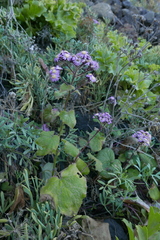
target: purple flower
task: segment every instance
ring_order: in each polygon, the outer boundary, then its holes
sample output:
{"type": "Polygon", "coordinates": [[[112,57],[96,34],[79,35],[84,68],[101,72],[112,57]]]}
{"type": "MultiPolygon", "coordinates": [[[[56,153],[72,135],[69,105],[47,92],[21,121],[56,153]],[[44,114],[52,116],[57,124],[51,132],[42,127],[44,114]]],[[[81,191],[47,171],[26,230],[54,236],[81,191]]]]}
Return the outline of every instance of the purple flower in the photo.
{"type": "Polygon", "coordinates": [[[141,130],[139,131],[138,131],[132,135],[132,137],[137,138],[138,142],[142,143],[142,145],[149,146],[151,142],[151,134],[149,134],[149,132],[141,130]]]}
{"type": "Polygon", "coordinates": [[[48,124],[43,124],[42,126],[42,130],[45,131],[50,131],[48,126],[46,125],[48,124]]]}
{"type": "Polygon", "coordinates": [[[93,118],[99,117],[98,118],[101,123],[105,123],[110,124],[112,123],[112,118],[110,114],[106,112],[102,113],[97,113],[93,115],[93,118]]]}
{"type": "Polygon", "coordinates": [[[100,22],[95,19],[93,19],[93,23],[98,24],[100,24],[100,22]]]}
{"type": "Polygon", "coordinates": [[[52,82],[55,82],[59,80],[60,76],[60,70],[62,70],[62,68],[57,65],[56,67],[52,67],[49,72],[50,78],[52,82]]]}
{"type": "Polygon", "coordinates": [[[92,60],[92,59],[88,52],[86,51],[82,51],[78,53],[75,55],[83,60],[83,62],[90,60],[92,60]]]}
{"type": "Polygon", "coordinates": [[[80,66],[83,62],[83,60],[79,57],[77,55],[73,55],[71,61],[71,63],[72,61],[75,66],[80,66]]]}
{"type": "Polygon", "coordinates": [[[67,51],[66,50],[62,50],[55,58],[54,60],[55,62],[62,61],[70,61],[72,59],[72,55],[67,51]]]}
{"type": "Polygon", "coordinates": [[[93,61],[92,59],[86,62],[88,63],[84,64],[88,66],[93,70],[98,70],[99,68],[99,63],[97,61],[93,61]]]}
{"type": "Polygon", "coordinates": [[[112,96],[108,98],[108,101],[109,103],[114,105],[114,107],[117,103],[117,102],[114,96],[112,96]]]}
{"type": "Polygon", "coordinates": [[[71,60],[75,66],[79,66],[88,62],[88,61],[92,61],[92,59],[88,52],[86,51],[82,51],[78,53],[74,55],[73,55],[71,60]]]}
{"type": "Polygon", "coordinates": [[[92,82],[96,82],[98,80],[92,75],[94,74],[89,73],[91,74],[87,74],[86,77],[92,82]]]}

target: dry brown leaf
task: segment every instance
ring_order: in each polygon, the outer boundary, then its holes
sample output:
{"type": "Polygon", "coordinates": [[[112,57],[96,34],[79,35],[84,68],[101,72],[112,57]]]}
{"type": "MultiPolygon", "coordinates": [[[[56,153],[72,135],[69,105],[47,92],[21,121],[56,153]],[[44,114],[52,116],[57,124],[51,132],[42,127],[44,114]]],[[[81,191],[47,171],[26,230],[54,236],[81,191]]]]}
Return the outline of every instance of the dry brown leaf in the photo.
{"type": "Polygon", "coordinates": [[[82,220],[82,228],[84,232],[80,237],[80,240],[111,240],[111,238],[109,228],[109,224],[104,222],[97,221],[87,216],[86,218],[82,220]]]}
{"type": "Polygon", "coordinates": [[[20,185],[16,187],[15,190],[15,194],[14,198],[13,203],[10,208],[10,211],[9,212],[11,213],[16,210],[24,207],[25,205],[25,201],[24,194],[22,186],[20,186],[20,185]]]}

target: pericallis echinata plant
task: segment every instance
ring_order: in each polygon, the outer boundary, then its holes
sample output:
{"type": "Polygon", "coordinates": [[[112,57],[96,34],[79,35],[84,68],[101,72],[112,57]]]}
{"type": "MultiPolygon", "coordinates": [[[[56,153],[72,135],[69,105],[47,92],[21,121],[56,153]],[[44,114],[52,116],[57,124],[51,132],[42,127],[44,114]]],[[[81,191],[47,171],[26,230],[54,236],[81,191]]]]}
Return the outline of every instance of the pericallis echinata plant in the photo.
{"type": "Polygon", "coordinates": [[[50,154],[53,159],[53,163],[46,163],[44,169],[50,173],[46,178],[47,182],[41,190],[41,200],[53,200],[56,209],[60,209],[61,213],[71,216],[77,213],[82,202],[82,200],[86,195],[87,188],[85,175],[89,173],[89,168],[85,162],[80,158],[82,153],[89,144],[94,151],[101,150],[103,142],[105,138],[100,135],[100,130],[104,127],[110,125],[112,122],[112,118],[110,114],[106,112],[95,113],[92,117],[98,119],[101,124],[101,127],[92,132],[89,136],[89,139],[81,149],[80,149],[69,141],[68,141],[66,132],[67,132],[66,126],[70,129],[74,128],[76,124],[76,119],[74,107],[72,104],[72,96],[76,94],[80,95],[83,88],[89,84],[94,84],[97,80],[93,73],[99,68],[99,63],[93,60],[87,51],[82,51],[76,54],[72,54],[65,50],[62,50],[54,59],[56,66],[51,67],[50,70],[45,69],[51,82],[54,84],[58,83],[59,90],[54,91],[54,96],[58,103],[56,107],[49,104],[45,107],[42,113],[43,130],[40,136],[35,142],[42,148],[36,152],[36,155],[40,157],[50,154]],[[62,155],[63,152],[71,157],[72,157],[72,163],[60,173],[61,178],[58,178],[56,172],[57,162],[61,161],[62,155]],[[96,146],[96,139],[99,139],[100,146],[96,146]],[[55,127],[58,122],[57,130],[55,127]],[[52,129],[54,125],[54,131],[52,129]]]}
{"type": "MultiPolygon", "coordinates": [[[[85,175],[88,175],[91,169],[97,172],[100,179],[99,184],[103,186],[101,188],[100,201],[106,208],[106,200],[111,201],[110,193],[108,197],[107,192],[114,189],[111,187],[117,185],[117,189],[122,189],[119,193],[112,192],[112,196],[122,198],[124,193],[126,197],[135,191],[134,180],[139,179],[143,179],[147,186],[150,177],[149,173],[152,173],[153,179],[151,180],[157,184],[156,179],[159,179],[159,175],[154,174],[156,166],[155,158],[146,153],[151,142],[151,136],[148,132],[141,130],[132,134],[131,138],[135,138],[136,146],[123,153],[116,159],[115,153],[109,146],[113,128],[115,123],[114,118],[109,112],[95,112],[92,117],[99,123],[99,127],[94,129],[89,135],[88,140],[80,138],[84,144],[75,142],[69,135],[76,125],[75,105],[72,103],[74,94],[80,95],[84,88],[89,84],[93,85],[96,84],[97,80],[94,72],[99,68],[99,63],[93,60],[87,51],[82,51],[76,54],[72,54],[65,50],[63,50],[54,58],[55,64],[49,71],[46,67],[46,72],[50,80],[58,89],[54,91],[54,95],[55,99],[53,105],[49,104],[45,107],[41,114],[43,126],[43,130],[36,142],[41,148],[35,153],[39,157],[43,157],[47,155],[51,156],[53,161],[45,164],[42,169],[42,173],[46,184],[41,189],[41,201],[49,200],[53,201],[56,209],[60,209],[61,213],[70,216],[76,215],[86,195],[87,188],[85,175]],[[60,162],[64,162],[66,168],[62,167],[60,173],[57,168],[60,162]]],[[[116,100],[112,95],[108,100],[113,106],[117,104],[116,100]]]]}

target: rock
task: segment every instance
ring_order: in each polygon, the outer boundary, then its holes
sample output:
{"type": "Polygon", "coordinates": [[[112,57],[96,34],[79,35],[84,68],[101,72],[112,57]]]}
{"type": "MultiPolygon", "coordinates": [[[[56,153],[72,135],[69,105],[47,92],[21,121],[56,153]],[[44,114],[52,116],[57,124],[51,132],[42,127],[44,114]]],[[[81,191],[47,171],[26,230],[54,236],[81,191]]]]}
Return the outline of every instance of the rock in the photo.
{"type": "Polygon", "coordinates": [[[121,19],[123,14],[122,13],[122,3],[120,2],[116,3],[115,2],[112,6],[111,4],[111,8],[114,14],[120,19],[121,19]]]}
{"type": "Polygon", "coordinates": [[[131,2],[126,0],[127,1],[123,1],[122,4],[122,5],[124,8],[128,8],[128,9],[132,7],[132,6],[131,2]]]}
{"type": "Polygon", "coordinates": [[[135,23],[135,18],[133,16],[132,12],[130,10],[126,9],[122,9],[123,18],[122,16],[123,21],[121,22],[123,22],[134,25],[135,23]]]}
{"type": "Polygon", "coordinates": [[[135,28],[131,24],[125,23],[123,26],[118,29],[120,33],[121,31],[123,33],[130,38],[135,42],[137,42],[138,36],[138,35],[135,28]]]}
{"type": "MultiPolygon", "coordinates": [[[[160,14],[157,12],[153,12],[155,11],[148,10],[142,7],[138,7],[134,6],[132,2],[129,0],[71,0],[77,2],[77,1],[84,2],[85,2],[88,7],[90,7],[91,11],[96,15],[95,18],[99,18],[106,22],[106,23],[111,25],[115,29],[124,33],[130,38],[135,41],[139,35],[140,36],[146,39],[146,40],[151,42],[151,44],[156,45],[160,43],[160,14]]],[[[160,8],[160,3],[156,3],[157,9],[160,8]]],[[[84,15],[88,13],[87,7],[84,15]]]]}
{"type": "Polygon", "coordinates": [[[121,225],[115,220],[110,218],[106,219],[105,218],[104,222],[109,223],[109,227],[111,238],[111,240],[116,240],[116,236],[117,236],[119,240],[127,240],[129,239],[127,234],[125,233],[128,231],[125,232],[121,225]]]}
{"type": "Polygon", "coordinates": [[[115,19],[114,15],[111,9],[111,6],[109,4],[105,3],[101,2],[103,3],[98,3],[95,5],[91,7],[91,11],[96,15],[97,15],[97,18],[100,18],[107,22],[109,21],[110,22],[115,19]]]}
{"type": "Polygon", "coordinates": [[[149,25],[151,25],[154,21],[155,13],[152,11],[147,11],[145,15],[144,13],[145,20],[145,23],[149,25]]]}

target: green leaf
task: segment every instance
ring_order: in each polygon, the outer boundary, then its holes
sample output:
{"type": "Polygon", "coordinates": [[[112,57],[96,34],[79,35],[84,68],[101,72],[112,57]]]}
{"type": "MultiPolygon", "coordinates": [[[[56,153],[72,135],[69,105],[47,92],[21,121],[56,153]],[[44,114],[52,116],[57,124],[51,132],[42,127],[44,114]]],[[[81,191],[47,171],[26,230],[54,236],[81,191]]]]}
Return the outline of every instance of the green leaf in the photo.
{"type": "Polygon", "coordinates": [[[137,225],[136,227],[138,235],[139,240],[148,240],[148,230],[147,226],[143,226],[137,225]]]}
{"type": "Polygon", "coordinates": [[[155,234],[148,238],[150,239],[147,240],[159,240],[160,238],[160,232],[156,232],[155,234]]]}
{"type": "Polygon", "coordinates": [[[132,224],[130,222],[125,219],[123,219],[123,221],[126,225],[128,230],[129,238],[129,240],[135,240],[134,233],[134,229],[133,231],[132,224]]]}
{"type": "Polygon", "coordinates": [[[61,213],[68,216],[72,216],[76,215],[82,203],[82,200],[86,197],[86,193],[87,189],[86,180],[76,166],[75,162],[74,164],[72,164],[61,172],[61,178],[55,177],[53,177],[49,179],[44,187],[43,186],[40,193],[41,197],[41,201],[44,197],[45,200],[45,196],[48,195],[52,198],[56,209],[60,209],[61,213]]]}
{"type": "Polygon", "coordinates": [[[115,158],[113,150],[109,148],[105,148],[103,149],[97,154],[97,158],[101,161],[104,166],[106,165],[106,166],[110,165],[114,162],[115,158]]]}
{"type": "Polygon", "coordinates": [[[152,185],[148,192],[151,198],[151,199],[156,201],[160,199],[160,192],[157,186],[155,185],[157,184],[152,184],[152,185]]]}
{"type": "Polygon", "coordinates": [[[47,163],[42,167],[41,166],[42,170],[42,175],[44,180],[46,180],[50,178],[51,176],[52,178],[53,165],[54,164],[49,162],[47,163]]]}
{"type": "Polygon", "coordinates": [[[36,143],[41,147],[43,148],[39,150],[37,150],[36,155],[39,156],[44,156],[48,154],[54,154],[57,149],[59,145],[60,137],[56,135],[54,135],[54,131],[47,131],[49,132],[43,131],[40,135],[40,137],[36,139],[36,143]]]}
{"type": "Polygon", "coordinates": [[[0,219],[0,223],[5,223],[9,221],[8,219],[0,219]]]}
{"type": "Polygon", "coordinates": [[[1,230],[0,231],[0,236],[6,237],[10,236],[12,232],[11,231],[1,230]]]}
{"type": "Polygon", "coordinates": [[[60,90],[56,91],[55,91],[54,95],[56,99],[59,99],[63,97],[71,91],[75,89],[75,87],[74,86],[63,83],[63,84],[60,85],[60,90]]]}
{"type": "Polygon", "coordinates": [[[87,154],[87,155],[89,159],[96,161],[95,162],[95,170],[99,171],[97,172],[102,172],[103,170],[102,162],[90,153],[87,154]]]}
{"type": "Polygon", "coordinates": [[[134,180],[135,179],[139,179],[140,177],[140,173],[137,169],[133,168],[129,168],[128,170],[127,168],[127,174],[129,178],[134,180]]]}
{"type": "Polygon", "coordinates": [[[160,231],[160,212],[158,212],[157,213],[156,208],[152,207],[150,207],[150,210],[148,220],[148,226],[147,224],[148,230],[148,235],[149,237],[156,233],[158,231],[160,231]]]}
{"type": "Polygon", "coordinates": [[[40,1],[32,1],[32,2],[29,7],[28,12],[29,17],[33,20],[36,18],[34,17],[39,17],[47,10],[44,6],[40,1]]]}
{"type": "Polygon", "coordinates": [[[144,167],[149,164],[150,164],[150,165],[152,168],[157,167],[157,163],[153,156],[148,154],[140,153],[138,153],[139,157],[141,161],[142,167],[144,167]]]}
{"type": "Polygon", "coordinates": [[[8,182],[3,182],[1,185],[1,190],[4,191],[11,191],[13,188],[13,186],[8,184],[10,183],[8,182]]]}
{"type": "Polygon", "coordinates": [[[75,128],[74,127],[76,124],[75,112],[74,110],[66,111],[64,110],[60,112],[59,116],[62,122],[67,125],[71,128],[75,128]]]}
{"type": "Polygon", "coordinates": [[[62,141],[64,142],[64,150],[65,152],[73,157],[76,157],[79,153],[79,149],[76,147],[71,143],[63,139],[62,141]]]}
{"type": "Polygon", "coordinates": [[[89,144],[91,148],[92,151],[95,152],[100,151],[102,148],[103,144],[105,140],[105,138],[103,134],[99,132],[96,134],[97,131],[92,131],[89,135],[89,137],[91,140],[89,144]]]}
{"type": "Polygon", "coordinates": [[[101,150],[97,155],[97,159],[99,159],[102,164],[102,167],[103,169],[100,173],[101,176],[108,179],[111,178],[110,172],[111,173],[113,173],[115,169],[115,168],[119,167],[117,168],[121,167],[121,164],[119,160],[117,159],[115,159],[114,153],[112,149],[108,148],[105,148],[101,150]]]}
{"type": "Polygon", "coordinates": [[[76,165],[78,169],[82,174],[83,175],[87,175],[91,172],[90,171],[87,164],[81,159],[79,157],[76,162],[76,165]]]}

